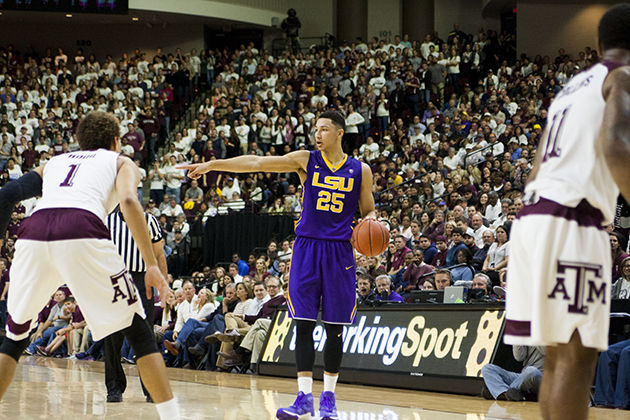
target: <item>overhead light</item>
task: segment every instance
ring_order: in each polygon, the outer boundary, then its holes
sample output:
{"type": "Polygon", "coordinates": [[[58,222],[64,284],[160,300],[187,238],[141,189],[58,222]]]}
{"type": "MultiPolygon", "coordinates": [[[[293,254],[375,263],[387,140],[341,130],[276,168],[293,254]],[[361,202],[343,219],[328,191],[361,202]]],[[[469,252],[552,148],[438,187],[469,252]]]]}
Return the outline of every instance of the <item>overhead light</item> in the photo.
{"type": "Polygon", "coordinates": [[[137,22],[135,21],[139,21],[139,18],[137,17],[132,17],[132,21],[137,22]]]}
{"type": "Polygon", "coordinates": [[[69,13],[64,16],[67,18],[72,18],[73,17],[72,14],[69,13]]]}

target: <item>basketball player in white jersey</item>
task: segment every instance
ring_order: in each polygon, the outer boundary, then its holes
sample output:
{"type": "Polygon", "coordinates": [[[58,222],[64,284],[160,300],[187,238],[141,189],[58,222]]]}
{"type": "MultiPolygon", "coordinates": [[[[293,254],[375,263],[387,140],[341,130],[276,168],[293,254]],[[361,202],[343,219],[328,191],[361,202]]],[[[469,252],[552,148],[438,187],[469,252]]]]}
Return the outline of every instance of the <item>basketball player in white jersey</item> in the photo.
{"type": "Polygon", "coordinates": [[[147,292],[157,287],[163,302],[168,293],[168,286],[158,266],[136,190],[140,175],[136,165],[130,160],[120,155],[119,123],[113,115],[102,112],[91,112],[77,126],[77,137],[82,150],[56,156],[44,167],[40,167],[0,189],[0,234],[4,234],[9,212],[18,201],[37,195],[42,196],[35,212],[23,222],[11,270],[6,338],[0,349],[0,399],[12,380],[17,362],[27,343],[33,320],[52,294],[61,284],[66,282],[79,304],[95,341],[121,329],[138,355],[137,363],[142,379],[154,400],[161,418],[179,419],[179,411],[166,376],[165,365],[155,343],[152,332],[143,319],[145,315],[136,287],[113,243],[104,222],[107,215],[118,203],[147,266],[145,278],[147,292]]]}
{"type": "Polygon", "coordinates": [[[611,260],[608,235],[601,226],[612,223],[618,192],[630,199],[630,5],[622,4],[607,10],[599,24],[599,47],[604,60],[570,80],[550,105],[546,132],[537,152],[536,163],[525,190],[526,203],[512,227],[510,261],[508,265],[505,340],[508,344],[547,346],[545,367],[539,397],[543,417],[549,419],[587,419],[589,391],[593,381],[597,352],[608,348],[611,260]]]}

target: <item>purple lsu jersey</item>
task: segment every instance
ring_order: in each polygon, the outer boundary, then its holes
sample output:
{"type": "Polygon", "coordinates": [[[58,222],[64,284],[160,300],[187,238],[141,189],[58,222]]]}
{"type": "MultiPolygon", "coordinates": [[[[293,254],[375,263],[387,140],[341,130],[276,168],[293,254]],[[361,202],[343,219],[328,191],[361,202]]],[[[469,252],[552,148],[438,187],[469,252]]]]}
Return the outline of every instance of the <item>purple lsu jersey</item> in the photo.
{"type": "Polygon", "coordinates": [[[297,236],[331,240],[350,240],[352,233],[352,224],[354,216],[358,208],[362,177],[362,162],[347,156],[335,169],[320,151],[311,151],[307,167],[307,173],[302,196],[302,211],[295,230],[297,236]]]}

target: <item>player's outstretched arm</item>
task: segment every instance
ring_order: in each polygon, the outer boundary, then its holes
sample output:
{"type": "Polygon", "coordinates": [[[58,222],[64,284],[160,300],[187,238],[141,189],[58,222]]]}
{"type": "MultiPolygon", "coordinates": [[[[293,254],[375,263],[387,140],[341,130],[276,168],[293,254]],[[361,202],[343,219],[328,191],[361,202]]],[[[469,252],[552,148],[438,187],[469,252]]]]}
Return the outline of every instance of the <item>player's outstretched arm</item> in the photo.
{"type": "Polygon", "coordinates": [[[147,266],[147,270],[145,274],[145,284],[148,298],[152,297],[152,287],[158,289],[162,306],[164,308],[168,294],[168,285],[159,268],[156,257],[154,254],[147,224],[145,220],[142,208],[137,196],[137,185],[140,179],[140,174],[135,164],[129,159],[125,157],[118,157],[118,173],[116,179],[116,189],[120,202],[120,207],[127,224],[147,266]]]}
{"type": "Polygon", "coordinates": [[[10,221],[10,216],[16,204],[23,200],[37,196],[41,196],[43,183],[43,166],[40,166],[22,176],[18,179],[10,182],[0,189],[0,237],[4,237],[8,225],[10,221]]]}
{"type": "Polygon", "coordinates": [[[608,75],[603,87],[603,93],[606,103],[603,120],[598,139],[598,144],[602,149],[609,169],[624,198],[630,200],[630,154],[630,66],[625,66],[615,70],[608,75]]]}
{"type": "Polygon", "coordinates": [[[188,177],[192,179],[197,179],[203,174],[212,171],[220,171],[240,173],[267,172],[293,172],[306,171],[306,167],[308,163],[309,155],[309,151],[295,151],[282,156],[269,156],[263,157],[250,155],[240,156],[228,159],[214,160],[204,163],[178,166],[179,169],[185,169],[189,170],[188,177]]]}
{"type": "Polygon", "coordinates": [[[361,190],[359,200],[359,206],[361,214],[363,218],[376,218],[376,214],[374,198],[372,191],[373,180],[371,168],[367,164],[363,163],[362,166],[362,177],[361,190]]]}

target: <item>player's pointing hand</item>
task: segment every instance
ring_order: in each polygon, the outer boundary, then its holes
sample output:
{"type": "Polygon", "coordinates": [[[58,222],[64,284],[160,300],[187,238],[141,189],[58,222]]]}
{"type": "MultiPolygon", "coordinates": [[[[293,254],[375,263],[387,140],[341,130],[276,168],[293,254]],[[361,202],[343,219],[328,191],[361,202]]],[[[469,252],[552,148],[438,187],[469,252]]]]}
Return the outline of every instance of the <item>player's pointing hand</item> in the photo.
{"type": "Polygon", "coordinates": [[[177,166],[177,169],[181,169],[188,170],[187,176],[192,179],[198,179],[201,175],[210,171],[210,166],[208,161],[204,163],[192,164],[187,165],[183,165],[177,166]]]}

